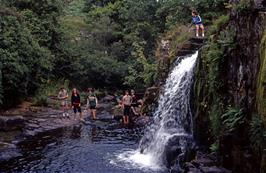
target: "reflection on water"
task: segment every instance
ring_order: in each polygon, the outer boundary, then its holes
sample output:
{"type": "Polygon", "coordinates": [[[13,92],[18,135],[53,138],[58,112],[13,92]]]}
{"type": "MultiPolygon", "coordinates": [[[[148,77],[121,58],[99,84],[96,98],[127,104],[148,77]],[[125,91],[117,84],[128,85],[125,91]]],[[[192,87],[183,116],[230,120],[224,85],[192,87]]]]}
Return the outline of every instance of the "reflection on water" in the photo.
{"type": "MultiPolygon", "coordinates": [[[[0,172],[19,172],[23,173],[30,172],[45,172],[50,173],[54,172],[85,173],[138,173],[155,172],[152,170],[143,170],[137,164],[133,165],[127,161],[123,161],[121,153],[131,153],[137,148],[140,137],[142,135],[138,129],[131,129],[122,127],[115,122],[107,122],[98,121],[87,125],[82,124],[46,133],[40,135],[26,140],[26,141],[19,144],[19,148],[21,149],[23,156],[6,163],[0,163],[0,172]],[[120,159],[116,156],[120,155],[120,159]]],[[[147,159],[144,157],[143,161],[147,159]]]]}

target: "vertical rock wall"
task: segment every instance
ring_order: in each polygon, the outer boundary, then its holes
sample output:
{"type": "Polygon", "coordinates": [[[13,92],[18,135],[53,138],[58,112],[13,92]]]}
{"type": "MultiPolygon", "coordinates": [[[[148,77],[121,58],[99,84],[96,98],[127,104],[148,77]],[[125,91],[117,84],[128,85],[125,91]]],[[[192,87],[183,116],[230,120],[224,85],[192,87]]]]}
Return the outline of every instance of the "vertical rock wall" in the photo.
{"type": "MultiPolygon", "coordinates": [[[[232,6],[230,13],[230,19],[226,28],[221,28],[221,30],[226,30],[233,29],[233,38],[234,42],[221,50],[222,54],[216,67],[219,73],[214,80],[220,85],[216,88],[215,95],[211,90],[209,78],[205,76],[211,76],[210,71],[210,64],[207,64],[204,59],[200,59],[198,63],[196,75],[196,82],[194,87],[195,103],[195,127],[197,138],[201,144],[210,144],[216,142],[215,146],[219,147],[219,152],[220,158],[223,165],[237,173],[257,173],[266,168],[261,168],[264,156],[260,153],[255,153],[250,149],[249,138],[249,125],[254,115],[258,113],[264,120],[264,125],[266,125],[266,61],[265,53],[266,51],[266,13],[264,10],[264,1],[257,1],[231,0],[230,3],[232,6]],[[233,106],[243,109],[245,121],[245,124],[239,128],[237,133],[228,134],[224,133],[223,121],[221,116],[227,111],[227,108],[233,106]],[[218,132],[214,132],[216,123],[220,127],[216,129],[218,132]]],[[[215,38],[219,44],[220,37],[215,38]]],[[[202,54],[206,54],[204,48],[202,54]]]]}

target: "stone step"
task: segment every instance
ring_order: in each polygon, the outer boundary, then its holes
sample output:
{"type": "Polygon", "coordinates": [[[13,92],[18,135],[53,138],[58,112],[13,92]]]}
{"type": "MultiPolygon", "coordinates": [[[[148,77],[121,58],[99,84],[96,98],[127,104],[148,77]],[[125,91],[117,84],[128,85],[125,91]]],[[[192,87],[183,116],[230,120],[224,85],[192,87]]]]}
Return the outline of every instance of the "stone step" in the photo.
{"type": "Polygon", "coordinates": [[[199,37],[193,37],[188,40],[188,41],[192,43],[203,44],[204,44],[204,41],[208,39],[200,37],[199,37]]]}
{"type": "Polygon", "coordinates": [[[177,57],[188,56],[193,54],[197,51],[195,50],[179,50],[176,54],[177,57]]]}

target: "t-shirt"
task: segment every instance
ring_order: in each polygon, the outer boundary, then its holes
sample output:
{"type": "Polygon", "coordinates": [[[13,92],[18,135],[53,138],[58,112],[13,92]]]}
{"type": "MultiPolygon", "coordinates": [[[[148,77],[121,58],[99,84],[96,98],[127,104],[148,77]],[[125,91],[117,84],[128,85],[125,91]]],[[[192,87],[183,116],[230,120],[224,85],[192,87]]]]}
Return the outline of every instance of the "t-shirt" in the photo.
{"type": "Polygon", "coordinates": [[[66,90],[64,89],[62,90],[60,90],[58,94],[58,98],[62,100],[66,99],[68,96],[68,94],[66,90]]]}
{"type": "Polygon", "coordinates": [[[126,95],[123,97],[123,101],[124,105],[126,105],[130,106],[132,102],[132,97],[130,95],[126,95]]]}

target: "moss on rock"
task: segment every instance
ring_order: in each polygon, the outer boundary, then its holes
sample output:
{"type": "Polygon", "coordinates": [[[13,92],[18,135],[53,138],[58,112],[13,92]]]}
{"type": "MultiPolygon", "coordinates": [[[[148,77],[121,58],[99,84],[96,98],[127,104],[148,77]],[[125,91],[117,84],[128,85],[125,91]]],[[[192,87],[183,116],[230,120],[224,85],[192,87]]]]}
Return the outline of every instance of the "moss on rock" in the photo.
{"type": "Polygon", "coordinates": [[[265,31],[261,42],[260,49],[260,68],[258,73],[257,86],[256,102],[258,114],[261,116],[265,124],[266,124],[266,31],[265,31]]]}

